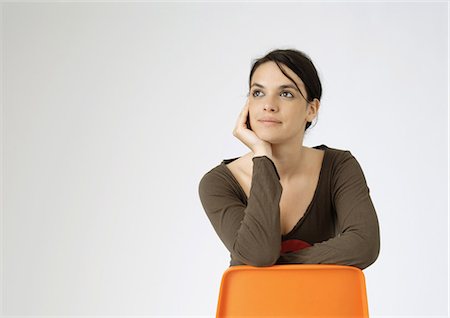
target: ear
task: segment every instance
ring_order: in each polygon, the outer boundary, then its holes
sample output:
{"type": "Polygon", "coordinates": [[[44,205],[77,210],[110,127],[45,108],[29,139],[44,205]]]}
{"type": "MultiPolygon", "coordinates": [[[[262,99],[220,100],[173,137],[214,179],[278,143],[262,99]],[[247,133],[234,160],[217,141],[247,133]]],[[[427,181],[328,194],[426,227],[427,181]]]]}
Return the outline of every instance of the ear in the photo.
{"type": "Polygon", "coordinates": [[[313,101],[308,103],[307,114],[307,121],[308,121],[312,122],[313,120],[317,115],[318,111],[320,107],[320,101],[316,98],[315,97],[313,101]]]}

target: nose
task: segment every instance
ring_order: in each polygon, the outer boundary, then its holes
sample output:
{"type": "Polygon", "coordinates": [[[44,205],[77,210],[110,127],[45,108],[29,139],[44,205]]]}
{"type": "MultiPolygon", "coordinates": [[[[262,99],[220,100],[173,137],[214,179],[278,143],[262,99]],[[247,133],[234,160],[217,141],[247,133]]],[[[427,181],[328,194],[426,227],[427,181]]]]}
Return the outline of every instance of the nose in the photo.
{"type": "Polygon", "coordinates": [[[274,112],[278,111],[278,107],[272,102],[269,105],[267,102],[264,106],[264,111],[267,111],[274,112]]]}
{"type": "Polygon", "coordinates": [[[278,106],[278,98],[277,94],[269,94],[266,96],[262,98],[264,99],[260,101],[264,103],[264,111],[273,112],[275,112],[279,110],[277,104],[278,106]]]}

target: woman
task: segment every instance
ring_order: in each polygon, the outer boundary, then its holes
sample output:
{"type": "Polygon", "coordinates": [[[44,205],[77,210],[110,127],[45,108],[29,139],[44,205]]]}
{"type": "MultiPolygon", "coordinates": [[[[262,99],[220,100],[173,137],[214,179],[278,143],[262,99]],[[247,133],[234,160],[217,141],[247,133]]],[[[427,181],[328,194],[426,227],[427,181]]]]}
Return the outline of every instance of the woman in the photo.
{"type": "Polygon", "coordinates": [[[250,74],[248,99],[238,118],[233,134],[251,150],[241,157],[224,160],[204,175],[199,183],[199,194],[204,209],[214,229],[230,253],[231,258],[230,265],[270,266],[276,264],[290,264],[295,263],[352,265],[364,270],[378,258],[380,247],[379,224],[362,169],[351,152],[321,145],[310,148],[303,146],[304,133],[318,113],[322,89],[317,72],[309,57],[301,51],[291,49],[287,50],[275,50],[254,62],[250,74]]]}

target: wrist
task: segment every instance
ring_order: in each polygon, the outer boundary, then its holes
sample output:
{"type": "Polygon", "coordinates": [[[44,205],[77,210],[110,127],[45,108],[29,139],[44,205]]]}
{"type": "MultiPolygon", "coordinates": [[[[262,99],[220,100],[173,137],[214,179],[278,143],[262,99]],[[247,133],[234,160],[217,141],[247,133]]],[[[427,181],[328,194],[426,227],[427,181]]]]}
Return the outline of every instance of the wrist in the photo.
{"type": "Polygon", "coordinates": [[[262,156],[266,156],[271,159],[272,159],[272,153],[271,149],[255,149],[253,153],[253,157],[262,156]]]}

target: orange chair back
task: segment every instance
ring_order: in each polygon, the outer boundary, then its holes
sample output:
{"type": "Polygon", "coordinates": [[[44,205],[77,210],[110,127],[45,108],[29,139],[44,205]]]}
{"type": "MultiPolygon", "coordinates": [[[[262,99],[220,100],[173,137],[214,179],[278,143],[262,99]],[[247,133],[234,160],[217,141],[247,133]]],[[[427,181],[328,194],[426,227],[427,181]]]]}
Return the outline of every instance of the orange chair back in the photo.
{"type": "Polygon", "coordinates": [[[340,317],[369,317],[364,273],[359,268],[351,266],[324,264],[285,264],[266,267],[257,267],[246,265],[231,266],[223,273],[220,289],[216,317],[223,318],[254,316],[255,317],[302,317],[307,318],[312,317],[316,318],[321,317],[325,318],[340,317]]]}

